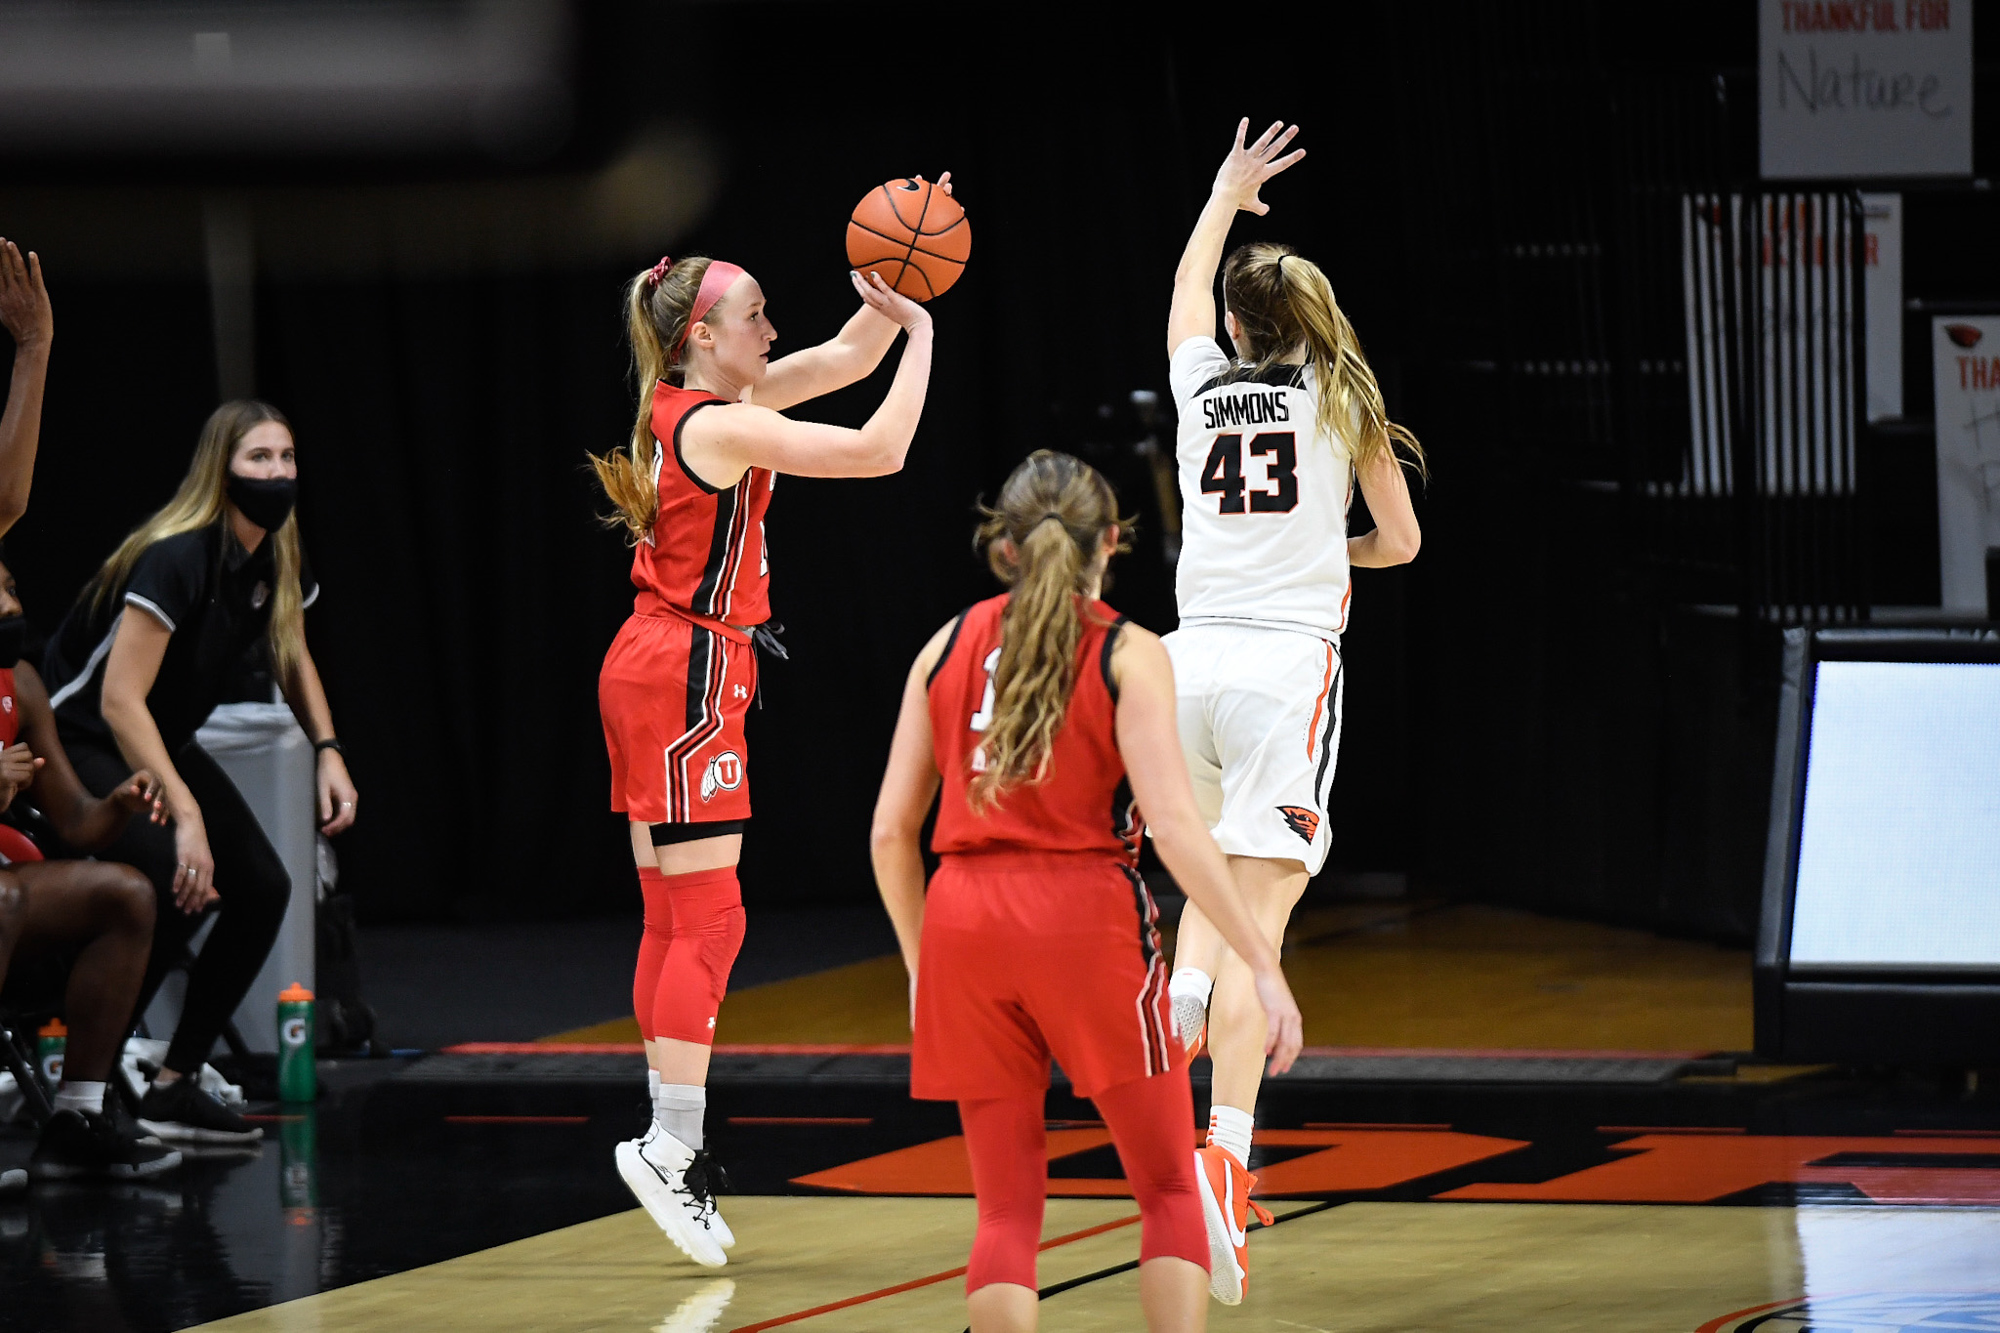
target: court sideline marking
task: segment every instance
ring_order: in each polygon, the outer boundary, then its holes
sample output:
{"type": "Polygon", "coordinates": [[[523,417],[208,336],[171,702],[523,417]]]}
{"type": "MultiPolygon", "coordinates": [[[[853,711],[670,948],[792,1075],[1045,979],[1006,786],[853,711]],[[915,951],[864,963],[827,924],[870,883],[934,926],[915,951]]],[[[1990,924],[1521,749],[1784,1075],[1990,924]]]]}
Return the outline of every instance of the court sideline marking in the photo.
{"type": "MultiPolygon", "coordinates": [[[[938,1283],[968,1273],[967,1265],[955,1268],[877,1290],[734,1329],[729,1333],[755,1333],[938,1283]]],[[[1037,1245],[1038,1253],[1114,1230],[1140,1223],[1141,1217],[1135,1214],[1047,1240],[1037,1245]]]]}
{"type": "MultiPolygon", "coordinates": [[[[966,1265],[877,1290],[734,1329],[729,1333],[755,1333],[913,1290],[967,1274],[966,1265]]],[[[1037,1253],[1139,1223],[1141,1215],[1133,1215],[1050,1239],[1037,1245],[1037,1253]]],[[[1133,1260],[1037,1290],[1038,1301],[1092,1282],[1138,1268],[1139,1260],[1133,1260]]],[[[1275,1226],[1301,1216],[1322,1212],[1341,1205],[1346,1200],[1326,1200],[1276,1216],[1270,1225],[1275,1226]]],[[[1262,1230],[1266,1224],[1253,1222],[1247,1231],[1262,1230]]]]}
{"type": "MultiPolygon", "coordinates": [[[[1138,1269],[1141,1261],[1135,1259],[1039,1289],[1037,1293],[1038,1301],[1045,1301],[1053,1296],[1102,1279],[1138,1269]]],[[[1329,1210],[1344,1204],[1348,1200],[1326,1200],[1273,1217],[1272,1223],[1254,1222],[1245,1229],[1247,1233],[1282,1224],[1296,1218],[1329,1210]]],[[[963,1333],[972,1333],[968,1327],[963,1333]]]]}

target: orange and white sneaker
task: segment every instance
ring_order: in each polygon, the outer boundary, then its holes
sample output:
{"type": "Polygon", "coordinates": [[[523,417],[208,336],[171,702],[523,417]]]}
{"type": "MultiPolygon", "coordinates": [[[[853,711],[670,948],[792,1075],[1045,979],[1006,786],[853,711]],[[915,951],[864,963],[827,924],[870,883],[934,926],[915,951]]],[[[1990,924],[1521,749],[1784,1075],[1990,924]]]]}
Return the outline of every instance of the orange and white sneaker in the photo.
{"type": "Polygon", "coordinates": [[[1210,1252],[1210,1294],[1222,1304],[1234,1306],[1242,1301],[1247,1284],[1247,1228],[1252,1212],[1265,1225],[1272,1224],[1272,1215],[1249,1198],[1258,1178],[1244,1169],[1226,1149],[1212,1145],[1196,1149],[1197,1180],[1201,1196],[1210,1252]]]}

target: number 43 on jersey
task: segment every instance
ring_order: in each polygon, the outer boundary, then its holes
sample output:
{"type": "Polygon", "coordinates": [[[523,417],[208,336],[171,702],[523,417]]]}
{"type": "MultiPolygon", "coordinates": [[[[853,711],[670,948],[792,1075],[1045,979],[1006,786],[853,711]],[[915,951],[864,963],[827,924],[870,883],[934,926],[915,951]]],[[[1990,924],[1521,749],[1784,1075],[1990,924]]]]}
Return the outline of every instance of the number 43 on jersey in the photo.
{"type": "Polygon", "coordinates": [[[1241,433],[1217,434],[1201,474],[1200,489],[1204,495],[1218,495],[1218,514],[1287,513],[1297,507],[1299,497],[1295,432],[1263,432],[1248,439],[1247,453],[1252,457],[1267,457],[1265,481],[1270,489],[1254,489],[1247,487],[1244,472],[1245,438],[1241,433]]]}

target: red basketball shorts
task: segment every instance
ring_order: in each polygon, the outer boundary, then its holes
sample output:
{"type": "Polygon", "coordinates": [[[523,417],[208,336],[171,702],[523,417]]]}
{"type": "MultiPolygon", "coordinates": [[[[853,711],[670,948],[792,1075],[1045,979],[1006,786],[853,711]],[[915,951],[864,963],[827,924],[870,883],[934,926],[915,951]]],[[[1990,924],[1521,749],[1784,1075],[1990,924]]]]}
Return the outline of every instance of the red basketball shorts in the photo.
{"type": "Polygon", "coordinates": [[[626,621],[607,653],[599,679],[600,709],[611,769],[611,808],[638,823],[697,823],[744,819],[751,815],[744,722],[758,683],[754,647],[678,616],[633,616],[626,621]]]}
{"type": "Polygon", "coordinates": [[[912,1096],[943,1100],[1011,1097],[1048,1088],[1052,1054],[1080,1096],[1185,1065],[1185,1050],[1175,1036],[1153,901],[1138,875],[1103,853],[993,853],[946,857],[929,884],[920,953],[912,1061],[912,1096]]]}

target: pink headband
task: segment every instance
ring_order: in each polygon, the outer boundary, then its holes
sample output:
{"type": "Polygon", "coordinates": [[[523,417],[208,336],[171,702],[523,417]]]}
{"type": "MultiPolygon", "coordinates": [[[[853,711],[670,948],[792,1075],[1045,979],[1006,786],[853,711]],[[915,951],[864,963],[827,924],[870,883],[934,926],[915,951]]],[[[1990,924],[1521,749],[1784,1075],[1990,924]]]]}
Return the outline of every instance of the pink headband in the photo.
{"type": "Polygon", "coordinates": [[[674,350],[676,359],[685,345],[694,323],[702,320],[737,278],[745,273],[741,267],[726,261],[712,260],[705,270],[680,341],[674,350]]]}

